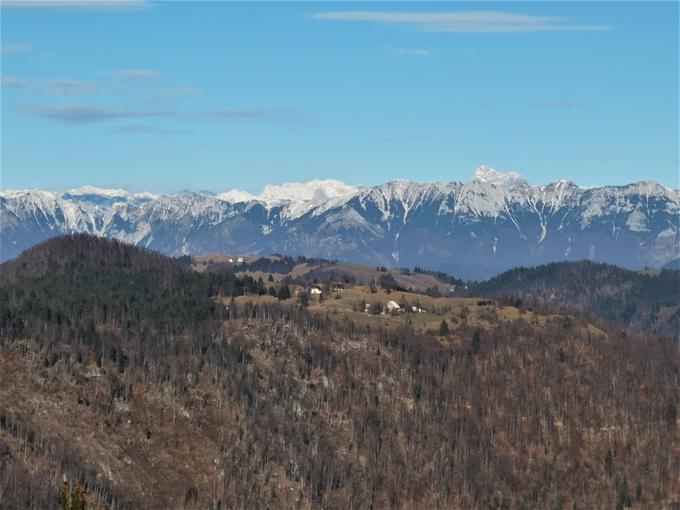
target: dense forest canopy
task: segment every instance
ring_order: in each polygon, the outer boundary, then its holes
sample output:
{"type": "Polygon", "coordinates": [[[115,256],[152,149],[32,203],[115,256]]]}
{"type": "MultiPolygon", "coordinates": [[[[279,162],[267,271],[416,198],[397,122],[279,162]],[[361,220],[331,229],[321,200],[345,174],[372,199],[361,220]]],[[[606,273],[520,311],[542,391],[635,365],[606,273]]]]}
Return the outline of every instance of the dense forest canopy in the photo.
{"type": "Polygon", "coordinates": [[[639,331],[646,331],[680,340],[680,271],[668,269],[644,272],[628,270],[607,264],[586,261],[554,263],[535,267],[513,269],[484,282],[469,284],[467,294],[479,296],[503,296],[516,299],[527,304],[539,304],[553,310],[577,310],[617,322],[626,327],[639,331]]]}
{"type": "Polygon", "coordinates": [[[504,307],[485,301],[474,313],[461,304],[456,321],[443,322],[436,332],[414,330],[406,320],[389,329],[310,312],[298,298],[264,300],[265,283],[225,272],[196,273],[183,263],[113,241],[83,236],[50,240],[0,267],[0,490],[3,508],[56,508],[65,475],[73,486],[83,484],[91,508],[524,508],[663,508],[680,502],[680,427],[678,421],[680,369],[677,346],[657,337],[597,327],[572,315],[524,312],[510,316],[504,307]]]}

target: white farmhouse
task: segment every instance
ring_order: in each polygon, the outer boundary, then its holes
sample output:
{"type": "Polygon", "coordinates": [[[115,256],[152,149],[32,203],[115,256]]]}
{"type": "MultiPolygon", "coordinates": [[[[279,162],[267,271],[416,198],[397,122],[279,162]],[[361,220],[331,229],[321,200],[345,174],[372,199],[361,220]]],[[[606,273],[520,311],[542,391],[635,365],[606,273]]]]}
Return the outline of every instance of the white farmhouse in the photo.
{"type": "Polygon", "coordinates": [[[392,313],[396,311],[400,311],[401,309],[400,305],[395,301],[391,300],[386,303],[385,308],[387,313],[392,313]]]}

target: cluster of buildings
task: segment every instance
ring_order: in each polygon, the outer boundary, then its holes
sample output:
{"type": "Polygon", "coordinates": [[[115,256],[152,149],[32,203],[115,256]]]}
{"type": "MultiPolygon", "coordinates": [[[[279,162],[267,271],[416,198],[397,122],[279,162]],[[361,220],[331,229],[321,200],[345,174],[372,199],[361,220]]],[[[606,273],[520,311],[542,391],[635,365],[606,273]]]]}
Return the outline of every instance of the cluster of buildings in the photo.
{"type": "MultiPolygon", "coordinates": [[[[419,306],[411,305],[401,305],[393,300],[389,300],[384,306],[382,310],[381,315],[389,314],[410,313],[423,313],[427,310],[419,306]]],[[[366,303],[365,308],[365,313],[370,313],[371,307],[370,303],[366,303]]]]}
{"type": "MultiPolygon", "coordinates": [[[[313,284],[315,285],[296,285],[292,287],[292,292],[296,297],[300,297],[306,295],[313,297],[319,298],[323,295],[324,291],[319,285],[313,284]]],[[[340,283],[333,282],[329,282],[327,286],[327,291],[331,293],[344,292],[345,288],[344,284],[340,283]]]]}

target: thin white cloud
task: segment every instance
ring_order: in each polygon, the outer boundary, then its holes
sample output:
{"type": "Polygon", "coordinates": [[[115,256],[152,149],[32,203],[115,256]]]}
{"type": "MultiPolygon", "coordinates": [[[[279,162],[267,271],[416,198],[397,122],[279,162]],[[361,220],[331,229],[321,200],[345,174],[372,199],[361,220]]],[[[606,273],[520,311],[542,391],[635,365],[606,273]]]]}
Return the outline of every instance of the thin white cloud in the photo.
{"type": "Polygon", "coordinates": [[[120,70],[113,72],[121,79],[127,81],[133,81],[149,79],[154,79],[165,78],[164,74],[160,72],[155,70],[141,69],[128,69],[126,70],[120,70]]]}
{"type": "Polygon", "coordinates": [[[66,96],[72,96],[88,94],[95,91],[95,86],[89,83],[65,79],[52,79],[44,81],[45,87],[57,95],[66,96]]]}
{"type": "Polygon", "coordinates": [[[401,48],[389,47],[388,49],[392,55],[397,56],[405,56],[426,57],[431,55],[430,50],[419,48],[401,48]]]}
{"type": "Polygon", "coordinates": [[[113,127],[114,128],[110,131],[114,133],[125,134],[153,134],[166,133],[169,132],[156,126],[143,124],[127,124],[113,127]]]}
{"type": "MultiPolygon", "coordinates": [[[[107,91],[106,87],[102,87],[89,82],[70,79],[47,78],[42,80],[36,79],[29,79],[5,74],[1,76],[1,85],[33,93],[44,93],[67,97],[91,94],[98,92],[107,91]]],[[[184,97],[194,97],[202,95],[203,91],[197,88],[184,86],[163,90],[157,93],[151,93],[138,98],[143,101],[152,104],[175,100],[184,97]]],[[[162,73],[152,70],[122,70],[109,73],[116,75],[120,80],[134,82],[138,80],[143,80],[165,77],[162,73]]]]}
{"type": "Polygon", "coordinates": [[[182,120],[200,120],[213,119],[222,120],[267,121],[290,120],[294,112],[274,109],[221,109],[202,111],[158,110],[126,109],[110,108],[77,104],[65,105],[37,106],[25,108],[20,112],[29,115],[66,124],[89,124],[128,119],[137,119],[164,118],[182,120]]]}
{"type": "Polygon", "coordinates": [[[94,92],[96,88],[93,84],[69,79],[46,79],[41,81],[35,80],[31,80],[9,75],[2,75],[2,85],[34,93],[46,92],[61,96],[73,96],[82,95],[94,92]]]}
{"type": "Polygon", "coordinates": [[[5,86],[21,90],[28,90],[31,88],[31,84],[27,81],[22,79],[15,76],[5,75],[1,75],[0,80],[3,86],[5,86]]]}
{"type": "Polygon", "coordinates": [[[153,6],[151,2],[140,0],[3,0],[0,4],[1,8],[22,9],[62,9],[85,10],[132,10],[147,9],[153,6]]]}
{"type": "Polygon", "coordinates": [[[33,46],[28,43],[19,43],[15,44],[2,44],[1,49],[2,54],[11,54],[15,53],[28,52],[32,50],[33,46]]]}
{"type": "Polygon", "coordinates": [[[163,91],[153,94],[148,94],[140,97],[141,100],[148,103],[156,103],[175,100],[185,97],[196,97],[203,94],[203,90],[193,87],[179,87],[174,89],[163,91]]]}
{"type": "Polygon", "coordinates": [[[587,106],[586,103],[575,101],[546,101],[542,102],[536,102],[531,105],[538,108],[549,109],[560,109],[577,108],[587,106]]]}
{"type": "Polygon", "coordinates": [[[425,12],[362,11],[332,11],[316,13],[310,17],[317,20],[328,20],[379,23],[407,26],[419,31],[434,32],[467,33],[517,33],[563,31],[594,31],[611,29],[608,25],[573,24],[567,18],[540,16],[494,11],[425,12]]]}

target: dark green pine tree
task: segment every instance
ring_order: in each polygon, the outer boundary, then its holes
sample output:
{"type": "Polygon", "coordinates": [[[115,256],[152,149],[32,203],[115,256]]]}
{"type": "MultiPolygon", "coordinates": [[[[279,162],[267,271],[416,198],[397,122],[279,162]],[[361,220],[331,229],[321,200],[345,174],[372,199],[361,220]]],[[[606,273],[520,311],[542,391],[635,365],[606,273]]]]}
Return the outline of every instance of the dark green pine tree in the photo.
{"type": "Polygon", "coordinates": [[[613,456],[611,448],[609,448],[606,455],[604,463],[607,476],[611,478],[613,474],[614,465],[613,464],[613,456]]]}
{"type": "Polygon", "coordinates": [[[481,336],[479,330],[475,330],[472,337],[471,346],[471,351],[474,355],[478,354],[481,346],[481,336]]]}

